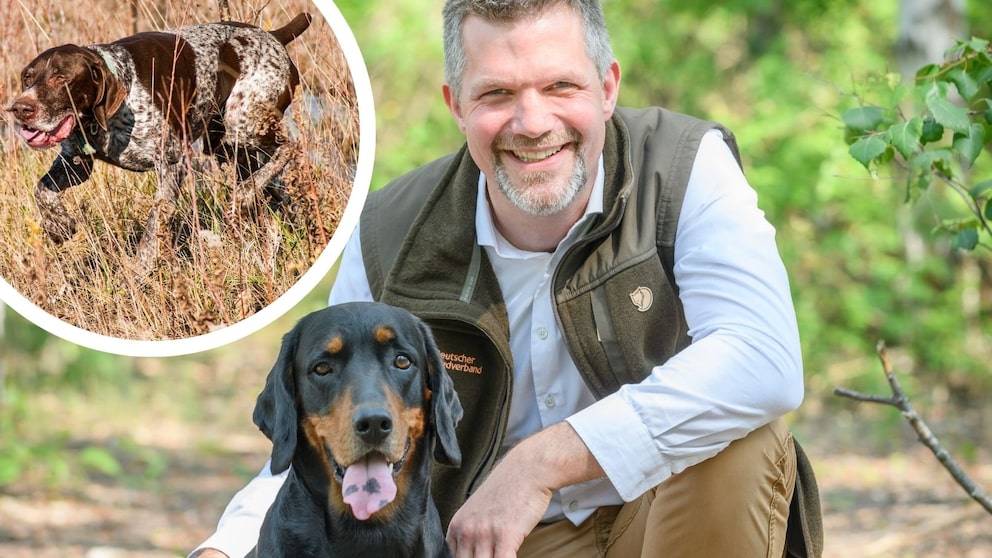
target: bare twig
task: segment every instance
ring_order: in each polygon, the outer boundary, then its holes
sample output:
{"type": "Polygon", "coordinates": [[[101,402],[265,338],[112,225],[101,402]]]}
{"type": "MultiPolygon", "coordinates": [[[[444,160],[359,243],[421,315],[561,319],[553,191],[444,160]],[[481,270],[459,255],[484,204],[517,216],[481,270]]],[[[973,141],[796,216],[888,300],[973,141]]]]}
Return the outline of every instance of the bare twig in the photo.
{"type": "Polygon", "coordinates": [[[879,342],[876,349],[893,395],[889,397],[862,393],[842,388],[835,388],[834,393],[839,396],[850,398],[858,401],[890,405],[900,410],[903,416],[916,432],[920,441],[930,450],[961,487],[988,512],[992,514],[992,498],[966,474],[911,405],[896,376],[887,355],[884,342],[879,342]]]}

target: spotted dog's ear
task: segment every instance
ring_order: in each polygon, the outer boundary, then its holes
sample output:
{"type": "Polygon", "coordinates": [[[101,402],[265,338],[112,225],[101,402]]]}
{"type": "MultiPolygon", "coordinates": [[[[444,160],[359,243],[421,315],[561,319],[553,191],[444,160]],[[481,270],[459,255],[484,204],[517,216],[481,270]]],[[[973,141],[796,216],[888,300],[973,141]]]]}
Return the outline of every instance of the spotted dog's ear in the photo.
{"type": "Polygon", "coordinates": [[[451,379],[446,370],[439,350],[430,328],[424,323],[420,321],[419,326],[424,339],[428,365],[428,386],[432,393],[431,400],[431,421],[434,438],[434,458],[440,463],[459,467],[461,463],[461,454],[456,435],[455,427],[463,415],[463,410],[451,379]]]}
{"type": "Polygon", "coordinates": [[[90,77],[94,84],[97,92],[97,96],[92,107],[92,112],[98,124],[104,131],[108,130],[108,121],[120,108],[127,96],[127,91],[117,78],[113,75],[113,71],[108,67],[106,62],[94,54],[95,59],[90,62],[90,77]]]}
{"type": "Polygon", "coordinates": [[[294,358],[299,334],[297,326],[284,336],[278,358],[268,374],[263,391],[258,396],[253,414],[254,423],[273,443],[270,468],[273,474],[278,474],[288,469],[295,451],[297,436],[298,419],[295,401],[295,391],[294,358]]]}

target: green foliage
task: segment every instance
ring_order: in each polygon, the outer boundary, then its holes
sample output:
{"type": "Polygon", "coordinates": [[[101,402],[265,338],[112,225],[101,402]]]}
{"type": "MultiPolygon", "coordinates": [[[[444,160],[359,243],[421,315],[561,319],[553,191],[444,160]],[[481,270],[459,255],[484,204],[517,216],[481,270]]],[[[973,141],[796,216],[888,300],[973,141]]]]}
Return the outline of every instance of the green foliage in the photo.
{"type": "Polygon", "coordinates": [[[939,216],[935,228],[951,236],[951,247],[969,251],[979,246],[992,247],[992,228],[989,221],[990,208],[987,181],[970,186],[971,182],[983,174],[975,169],[992,133],[992,122],[989,112],[992,107],[992,46],[984,39],[961,40],[948,54],[949,61],[942,64],[929,64],[919,70],[911,87],[891,76],[887,81],[886,104],[856,106],[841,114],[850,155],[874,174],[893,165],[904,170],[906,199],[914,203],[935,184],[945,184],[964,202],[949,216],[939,216]]]}

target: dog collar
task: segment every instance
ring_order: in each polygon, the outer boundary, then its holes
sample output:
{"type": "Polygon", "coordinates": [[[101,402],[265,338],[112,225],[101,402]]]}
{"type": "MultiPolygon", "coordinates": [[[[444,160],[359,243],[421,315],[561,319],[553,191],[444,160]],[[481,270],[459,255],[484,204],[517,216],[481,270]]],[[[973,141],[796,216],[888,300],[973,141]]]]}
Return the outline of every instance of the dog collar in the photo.
{"type": "Polygon", "coordinates": [[[118,69],[116,63],[109,55],[105,50],[101,49],[94,49],[101,57],[107,66],[109,70],[113,76],[119,79],[118,69]]]}

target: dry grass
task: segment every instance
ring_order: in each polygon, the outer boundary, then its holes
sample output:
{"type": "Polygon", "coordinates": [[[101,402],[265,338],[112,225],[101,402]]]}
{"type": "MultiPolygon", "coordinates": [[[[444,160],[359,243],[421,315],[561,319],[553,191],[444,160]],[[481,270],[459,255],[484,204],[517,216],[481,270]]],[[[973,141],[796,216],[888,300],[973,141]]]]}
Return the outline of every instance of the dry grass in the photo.
{"type": "MultiPolygon", "coordinates": [[[[301,84],[286,121],[299,143],[295,157],[282,176],[292,203],[272,208],[255,217],[239,217],[230,198],[235,171],[203,156],[195,158],[180,195],[179,207],[156,269],[144,279],[132,269],[134,252],[151,205],[157,179],[155,173],[132,173],[98,162],[91,179],[65,192],[62,199],[79,224],[76,236],[60,246],[51,242],[40,228],[32,191],[58,152],[54,149],[35,153],[24,145],[7,119],[0,132],[0,276],[26,298],[54,316],[87,331],[118,338],[138,340],[180,339],[200,335],[242,320],[276,300],[310,268],[331,238],[349,197],[356,166],[359,131],[357,99],[346,62],[331,29],[311,3],[301,0],[273,2],[230,0],[230,18],[269,28],[281,27],[302,10],[315,16],[311,27],[288,48],[301,73],[301,84]]],[[[6,39],[0,49],[0,102],[5,108],[20,91],[19,74],[22,67],[42,50],[63,43],[89,44],[110,42],[137,31],[163,29],[223,19],[218,2],[179,2],[147,0],[84,0],[68,3],[57,0],[14,2],[0,3],[0,32],[6,39]]]]}

